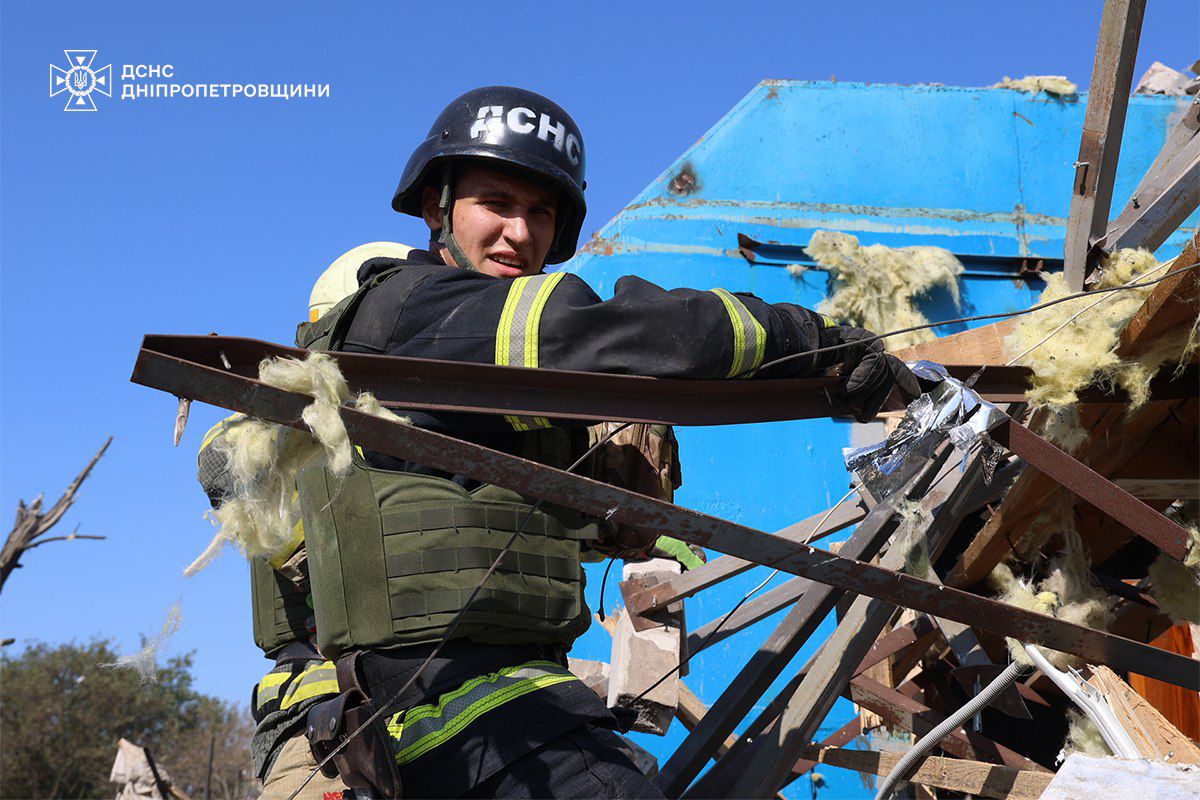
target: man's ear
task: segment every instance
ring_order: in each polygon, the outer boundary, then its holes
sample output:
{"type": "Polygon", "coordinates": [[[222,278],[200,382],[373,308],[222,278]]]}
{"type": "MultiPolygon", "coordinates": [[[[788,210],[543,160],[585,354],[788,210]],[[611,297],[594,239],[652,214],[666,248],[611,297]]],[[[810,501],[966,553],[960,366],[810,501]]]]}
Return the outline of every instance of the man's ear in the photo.
{"type": "Polygon", "coordinates": [[[440,205],[440,192],[431,186],[423,187],[421,205],[422,215],[431,232],[440,231],[443,226],[443,214],[440,205]]]}

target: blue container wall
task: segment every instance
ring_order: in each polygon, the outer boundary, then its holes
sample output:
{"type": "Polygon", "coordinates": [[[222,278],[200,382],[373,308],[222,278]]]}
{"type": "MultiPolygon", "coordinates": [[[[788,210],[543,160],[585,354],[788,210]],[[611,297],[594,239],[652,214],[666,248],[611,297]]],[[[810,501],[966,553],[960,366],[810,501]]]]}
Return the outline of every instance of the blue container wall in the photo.
{"type": "MultiPolygon", "coordinates": [[[[963,257],[974,255],[1060,258],[1086,97],[1059,98],[1010,91],[943,87],[768,81],[758,86],[600,231],[565,268],[580,275],[606,298],[619,277],[634,274],[663,286],[751,292],[767,300],[815,307],[828,293],[824,272],[811,271],[797,279],[781,267],[747,263],[737,250],[739,232],[757,240],[804,246],[817,228],[852,232],[865,244],[942,246],[963,257]],[[677,195],[669,185],[685,168],[693,177],[694,191],[677,195]]],[[[829,507],[849,488],[840,453],[850,443],[852,424],[827,420],[678,430],[685,478],[677,503],[772,532],[829,507]]],[[[1166,129],[1184,105],[1176,98],[1137,96],[1131,99],[1115,191],[1114,216],[1126,201],[1165,140],[1166,129]]],[[[713,703],[780,619],[780,614],[718,644],[695,658],[685,682],[708,704],[713,703]]],[[[1005,278],[967,277],[962,280],[963,308],[955,309],[946,295],[933,295],[921,308],[931,320],[1027,308],[1036,300],[1038,287],[1005,278]]],[[[769,573],[761,567],[687,601],[688,624],[693,630],[722,615],[769,573]]],[[[828,784],[821,797],[871,797],[856,773],[821,767],[828,784]]],[[[611,640],[597,625],[576,645],[575,656],[607,661],[611,640]]],[[[666,737],[634,736],[663,762],[686,734],[677,721],[666,737]]],[[[825,736],[853,717],[851,704],[841,700],[818,735],[825,736]]],[[[792,667],[802,664],[835,627],[830,618],[801,652],[792,667]]],[[[601,565],[589,568],[589,603],[598,608],[601,565]]],[[[1178,232],[1159,250],[1160,259],[1177,253],[1188,237],[1178,232]]],[[[604,604],[609,611],[620,604],[615,567],[604,604]]],[[[857,442],[882,438],[882,425],[855,432],[857,442]]],[[[808,796],[808,778],[786,794],[808,796]]],[[[957,325],[938,330],[942,334],[963,328],[957,325]]]]}

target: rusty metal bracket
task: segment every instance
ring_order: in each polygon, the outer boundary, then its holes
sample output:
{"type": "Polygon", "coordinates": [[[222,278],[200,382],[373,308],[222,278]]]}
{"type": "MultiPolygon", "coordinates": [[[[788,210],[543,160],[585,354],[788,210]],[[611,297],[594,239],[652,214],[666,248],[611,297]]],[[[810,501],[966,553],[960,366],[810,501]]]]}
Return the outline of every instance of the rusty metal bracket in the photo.
{"type": "Polygon", "coordinates": [[[1185,529],[1049,442],[1010,418],[990,432],[994,440],[1023,458],[1032,466],[1176,559],[1182,561],[1187,551],[1187,533],[1185,529]]]}

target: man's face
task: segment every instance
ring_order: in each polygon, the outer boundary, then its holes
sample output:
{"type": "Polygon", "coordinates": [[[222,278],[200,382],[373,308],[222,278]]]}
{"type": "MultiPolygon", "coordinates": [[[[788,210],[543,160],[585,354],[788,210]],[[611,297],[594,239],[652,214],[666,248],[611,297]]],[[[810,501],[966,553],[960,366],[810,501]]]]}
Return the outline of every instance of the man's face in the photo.
{"type": "MultiPolygon", "coordinates": [[[[537,274],[542,268],[556,232],[556,195],[551,189],[537,182],[472,164],[458,170],[453,209],[453,232],[458,244],[478,271],[498,278],[513,278],[537,274]]],[[[427,186],[423,196],[423,215],[432,231],[442,227],[438,192],[427,186]]],[[[455,265],[446,246],[439,247],[441,258],[450,266],[455,265]]]]}

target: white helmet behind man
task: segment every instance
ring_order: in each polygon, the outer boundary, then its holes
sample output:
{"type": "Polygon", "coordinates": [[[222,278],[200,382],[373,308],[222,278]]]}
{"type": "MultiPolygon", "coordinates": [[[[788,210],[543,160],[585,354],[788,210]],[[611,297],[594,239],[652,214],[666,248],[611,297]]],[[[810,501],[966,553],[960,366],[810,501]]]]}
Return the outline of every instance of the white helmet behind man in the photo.
{"type": "Polygon", "coordinates": [[[407,258],[413,247],[393,242],[379,241],[361,245],[350,250],[339,257],[323,272],[314,285],[310,295],[309,308],[309,322],[315,322],[327,311],[358,288],[357,272],[364,262],[373,258],[383,257],[401,259],[407,258]]]}

